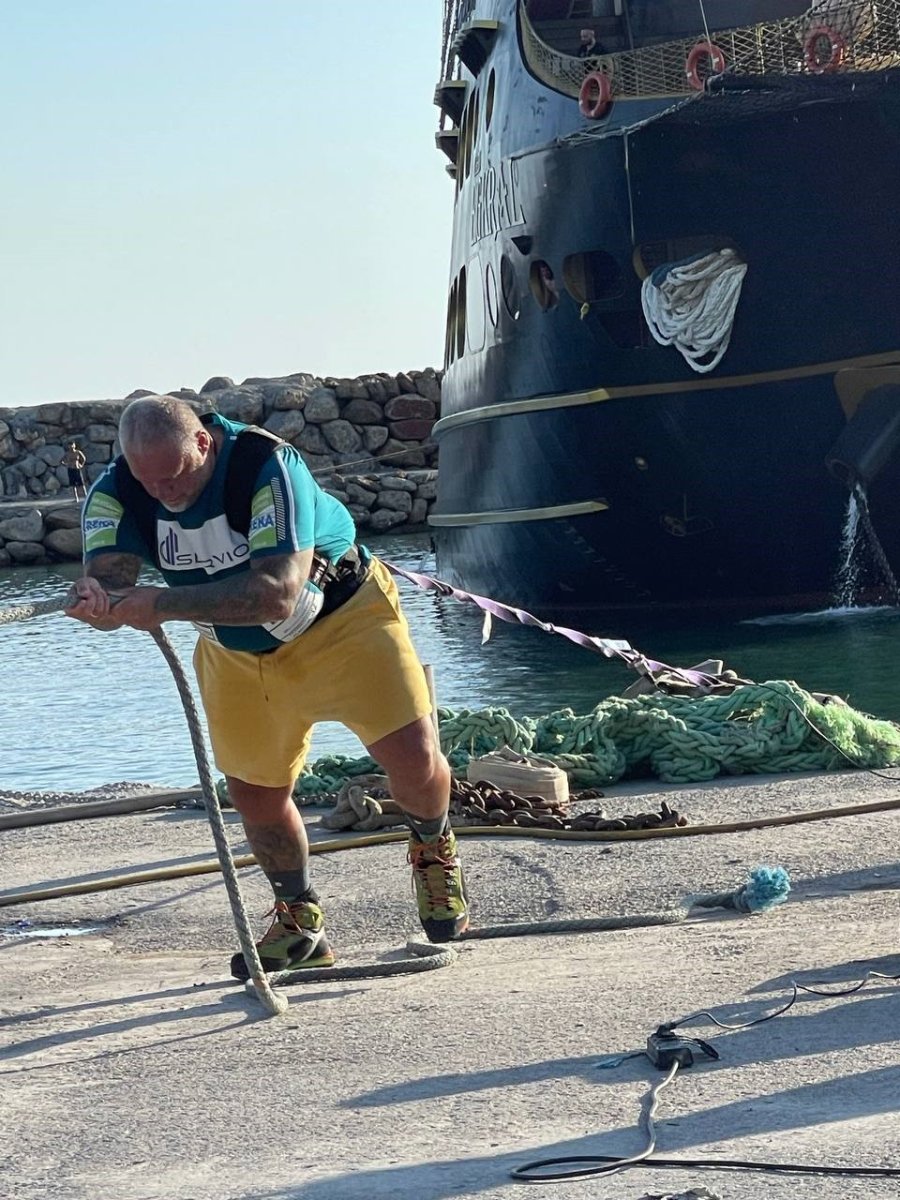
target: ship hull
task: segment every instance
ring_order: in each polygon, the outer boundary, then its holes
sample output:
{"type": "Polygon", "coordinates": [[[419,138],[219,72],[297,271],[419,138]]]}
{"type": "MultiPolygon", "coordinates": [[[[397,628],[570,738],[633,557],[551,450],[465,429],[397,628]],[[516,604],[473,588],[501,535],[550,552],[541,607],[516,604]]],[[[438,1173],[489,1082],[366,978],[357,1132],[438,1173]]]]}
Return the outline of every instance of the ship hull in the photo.
{"type": "MultiPolygon", "coordinates": [[[[900,361],[900,229],[894,213],[900,189],[900,71],[824,89],[821,79],[788,92],[779,80],[756,80],[753,93],[733,88],[619,134],[567,139],[507,156],[505,169],[516,184],[511,226],[486,237],[460,191],[453,259],[468,266],[469,282],[505,254],[516,274],[518,316],[502,306],[480,349],[447,365],[440,426],[440,491],[433,517],[439,573],[459,586],[546,614],[717,609],[740,614],[808,608],[831,602],[849,493],[828,471],[825,461],[852,414],[835,387],[842,371],[881,371],[900,361]],[[652,342],[641,312],[637,257],[717,235],[748,264],[727,353],[713,373],[698,376],[675,349],[652,342]],[[622,285],[584,307],[564,289],[552,310],[542,311],[529,292],[529,267],[537,258],[550,264],[559,280],[568,254],[602,249],[618,267],[622,285]]],[[[871,515],[888,562],[900,563],[900,535],[893,517],[900,472],[894,455],[868,489],[871,515]]]]}

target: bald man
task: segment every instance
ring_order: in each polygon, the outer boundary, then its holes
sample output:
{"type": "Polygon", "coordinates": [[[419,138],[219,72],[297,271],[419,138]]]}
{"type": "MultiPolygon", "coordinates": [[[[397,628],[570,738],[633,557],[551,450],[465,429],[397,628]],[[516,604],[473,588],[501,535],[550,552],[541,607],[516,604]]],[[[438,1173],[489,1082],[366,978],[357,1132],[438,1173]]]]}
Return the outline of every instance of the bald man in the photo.
{"type": "MultiPolygon", "coordinates": [[[[154,630],[167,621],[190,621],[199,632],[194,662],[214,755],[257,861],[271,883],[275,899],[271,925],[257,945],[266,971],[333,965],[318,896],[310,883],[307,832],[291,795],[318,720],[339,721],[355,733],[388,775],[391,794],[405,812],[411,832],[409,846],[420,922],[431,942],[449,942],[468,927],[467,901],[455,837],[448,823],[450,772],[434,736],[429,694],[392,578],[384,566],[356,541],[353,519],[345,507],[319,488],[295,447],[213,413],[199,416],[189,404],[172,396],[135,399],[123,412],[118,432],[122,453],[93,485],[84,506],[85,576],[75,583],[67,614],[100,630],[154,630]],[[157,566],[168,586],[136,585],[144,562],[157,566]]],[[[250,972],[240,952],[231,961],[232,975],[244,980],[250,972]]]]}

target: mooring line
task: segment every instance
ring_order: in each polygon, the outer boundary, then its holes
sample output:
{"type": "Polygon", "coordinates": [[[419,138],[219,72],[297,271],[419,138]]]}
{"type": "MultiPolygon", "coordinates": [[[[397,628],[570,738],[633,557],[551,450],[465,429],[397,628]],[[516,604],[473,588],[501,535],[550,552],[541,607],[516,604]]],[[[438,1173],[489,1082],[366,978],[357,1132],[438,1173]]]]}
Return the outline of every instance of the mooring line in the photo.
{"type": "MultiPolygon", "coordinates": [[[[219,861],[213,864],[198,864],[173,872],[146,872],[136,876],[0,896],[0,907],[36,900],[128,886],[132,883],[220,871],[224,878],[235,925],[250,975],[246,985],[272,1016],[285,1012],[289,1003],[284,996],[273,993],[271,982],[313,981],[313,971],[278,973],[270,977],[263,971],[237,878],[237,867],[256,863],[252,854],[235,860],[228,844],[220,803],[212,777],[197,708],[181,662],[161,627],[150,633],[171,669],[187,721],[206,811],[219,861]]],[[[619,918],[588,918],[523,926],[495,926],[472,932],[472,937],[503,937],[584,929],[632,928],[639,925],[671,923],[685,918],[691,905],[734,907],[741,911],[761,911],[785,900],[790,886],[784,869],[757,868],[750,882],[732,892],[697,897],[669,913],[619,918]],[[778,881],[766,880],[759,896],[746,901],[766,871],[778,881]]],[[[476,605],[486,613],[486,638],[491,617],[527,625],[562,636],[588,650],[619,657],[643,675],[664,670],[700,686],[713,684],[718,678],[700,671],[675,669],[646,658],[626,642],[593,637],[577,631],[543,622],[528,612],[455,588],[441,581],[386,563],[389,570],[420,587],[476,605]]],[[[519,829],[512,827],[461,827],[460,832],[514,836],[550,835],[561,840],[619,841],[733,831],[899,807],[900,801],[870,805],[715,826],[702,826],[608,832],[519,829]]],[[[328,968],[321,977],[331,979],[367,977],[429,969],[450,964],[456,956],[452,948],[422,949],[423,944],[411,943],[409,948],[419,963],[410,960],[353,968],[328,968]]],[[[0,625],[64,610],[71,601],[71,592],[63,599],[52,599],[0,610],[0,625]]],[[[403,840],[406,834],[381,834],[349,842],[312,844],[310,853],[403,840]]]]}

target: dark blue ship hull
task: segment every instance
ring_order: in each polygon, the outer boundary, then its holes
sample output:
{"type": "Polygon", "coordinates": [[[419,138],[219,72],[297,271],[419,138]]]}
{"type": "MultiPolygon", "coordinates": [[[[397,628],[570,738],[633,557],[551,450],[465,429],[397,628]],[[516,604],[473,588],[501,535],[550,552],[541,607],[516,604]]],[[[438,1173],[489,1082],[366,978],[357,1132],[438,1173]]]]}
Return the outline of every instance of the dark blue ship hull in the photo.
{"type": "MultiPolygon", "coordinates": [[[[900,72],[722,81],[686,106],[634,99],[618,101],[603,130],[587,127],[576,102],[537,83],[522,60],[515,3],[483,6],[501,23],[473,89],[495,68],[494,114],[466,180],[458,189],[451,280],[467,272],[469,324],[463,349],[451,328],[439,426],[440,486],[433,521],[439,573],[459,585],[542,613],[719,608],[744,614],[823,605],[831,598],[849,492],[826,468],[826,458],[853,414],[835,387],[840,372],[876,372],[900,363],[900,221],[900,72]],[[713,373],[698,376],[675,349],[653,342],[642,313],[637,256],[648,266],[710,236],[734,247],[748,265],[727,352],[713,373]],[[544,310],[533,295],[533,263],[547,262],[561,284],[568,255],[601,251],[611,271],[605,294],[579,305],[576,288],[558,287],[559,302],[544,310]],[[485,287],[483,324],[470,290],[485,287]]],[[[870,512],[888,561],[900,564],[900,534],[894,516],[900,469],[895,455],[869,488],[870,512]]]]}

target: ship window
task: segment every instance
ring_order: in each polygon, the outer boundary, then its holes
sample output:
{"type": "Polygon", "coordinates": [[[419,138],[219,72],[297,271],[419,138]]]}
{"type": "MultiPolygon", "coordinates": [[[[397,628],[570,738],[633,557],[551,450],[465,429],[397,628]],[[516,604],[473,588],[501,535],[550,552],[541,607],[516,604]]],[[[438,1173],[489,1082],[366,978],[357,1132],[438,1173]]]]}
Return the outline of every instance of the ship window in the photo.
{"type": "Polygon", "coordinates": [[[456,349],[457,357],[462,357],[465,351],[466,325],[466,268],[462,267],[459,275],[458,284],[456,314],[456,349]]]}
{"type": "Polygon", "coordinates": [[[492,326],[497,326],[499,315],[498,298],[495,274],[492,266],[490,263],[486,266],[485,273],[485,289],[487,312],[492,326]]]}
{"type": "Polygon", "coordinates": [[[625,282],[623,273],[613,256],[604,251],[589,251],[566,256],[563,267],[563,275],[567,289],[576,301],[580,304],[612,299],[622,295],[625,290],[625,282]]]}
{"type": "Polygon", "coordinates": [[[473,352],[481,350],[485,342],[485,305],[484,288],[479,260],[476,256],[470,261],[467,276],[471,281],[466,293],[466,330],[469,348],[473,352]]]}
{"type": "Polygon", "coordinates": [[[457,285],[455,280],[449,294],[446,326],[445,347],[445,363],[448,367],[455,359],[456,338],[455,334],[456,326],[456,297],[457,285]]]}
{"type": "Polygon", "coordinates": [[[559,301],[559,290],[552,269],[544,260],[535,260],[530,267],[529,276],[529,283],[532,293],[541,309],[546,311],[556,306],[559,301]]]}
{"type": "Polygon", "coordinates": [[[485,102],[485,130],[489,131],[492,119],[495,98],[496,78],[495,70],[492,68],[489,75],[487,84],[485,102]]]}
{"type": "Polygon", "coordinates": [[[501,290],[506,310],[513,320],[517,320],[520,314],[520,303],[515,272],[509,259],[504,255],[501,259],[501,290]]]}
{"type": "Polygon", "coordinates": [[[471,168],[476,110],[473,95],[467,107],[464,117],[463,150],[465,179],[469,177],[471,168]]]}
{"type": "Polygon", "coordinates": [[[458,141],[459,150],[457,182],[458,190],[460,189],[467,173],[467,142],[469,118],[469,104],[467,103],[463,111],[460,126],[458,141]]]}

